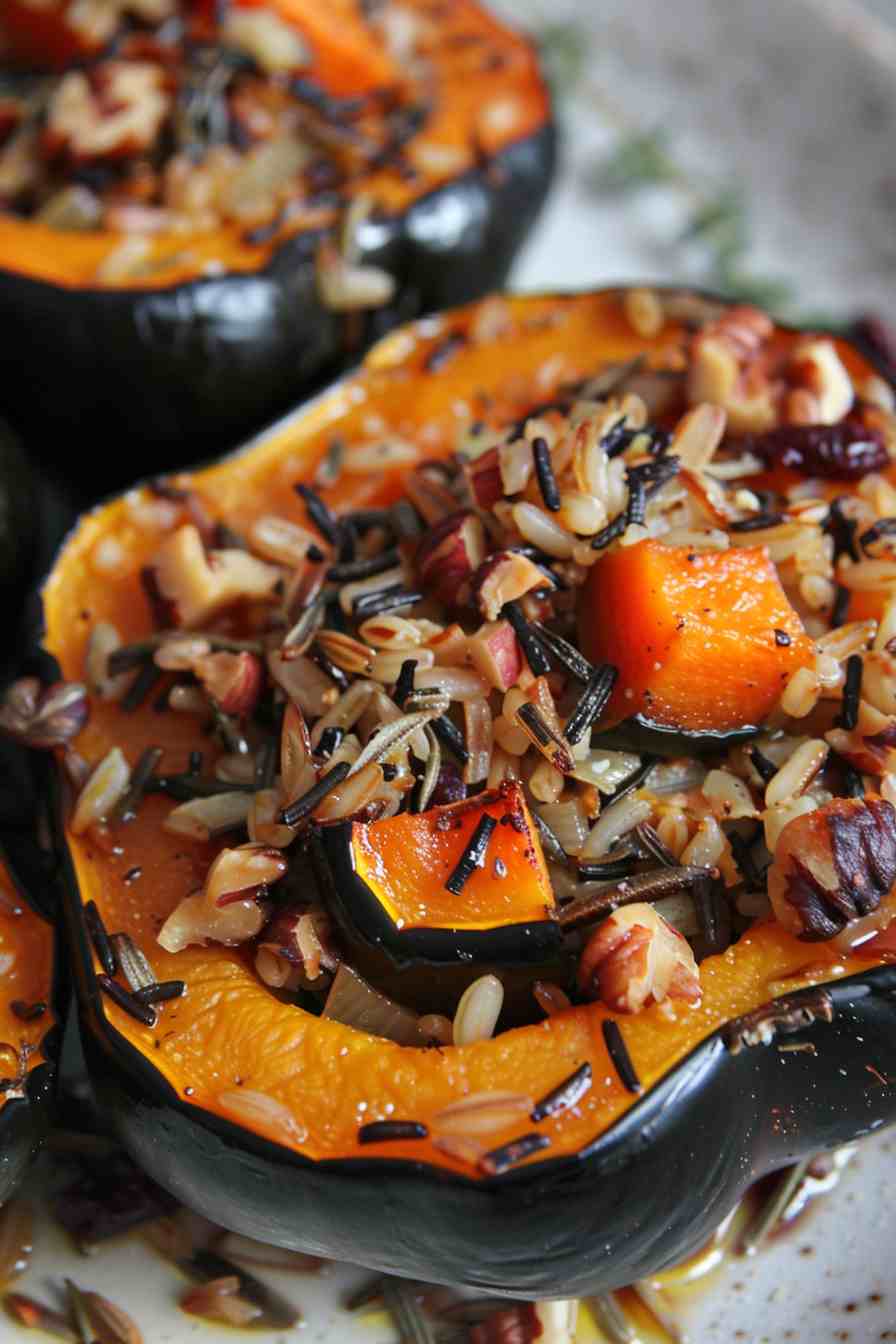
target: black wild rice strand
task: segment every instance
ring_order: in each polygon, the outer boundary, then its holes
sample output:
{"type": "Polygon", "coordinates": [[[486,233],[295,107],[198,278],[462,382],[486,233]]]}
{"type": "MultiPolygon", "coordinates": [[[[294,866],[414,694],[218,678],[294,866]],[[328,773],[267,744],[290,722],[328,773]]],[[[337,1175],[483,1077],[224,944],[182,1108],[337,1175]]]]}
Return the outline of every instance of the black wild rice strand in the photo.
{"type": "Polygon", "coordinates": [[[483,866],[491,837],[497,825],[495,818],[486,814],[481,817],[464,851],[452,872],[444,883],[445,888],[458,897],[476,868],[483,866]]]}
{"type": "Polygon", "coordinates": [[[44,1015],[47,1009],[46,1003],[42,1001],[37,1001],[29,1004],[21,1000],[13,1000],[10,1005],[13,1014],[20,1020],[27,1023],[37,1020],[44,1015]]]}
{"type": "Polygon", "coordinates": [[[831,764],[836,763],[841,775],[842,788],[840,796],[860,798],[865,796],[866,791],[862,774],[849,762],[844,758],[832,752],[830,758],[831,764]]]}
{"type": "Polygon", "coordinates": [[[594,673],[595,668],[573,645],[540,623],[531,622],[530,626],[539,642],[545,646],[550,654],[573,676],[583,684],[587,684],[594,673]]]}
{"type": "Polygon", "coordinates": [[[118,968],[118,964],[114,949],[97,906],[95,902],[91,900],[84,905],[84,919],[94,949],[104,971],[110,977],[116,975],[118,968]]]}
{"type": "Polygon", "coordinates": [[[534,631],[532,624],[525,617],[517,602],[512,601],[504,604],[502,612],[512,627],[534,676],[545,676],[550,670],[550,662],[534,631]]]}
{"type": "Polygon", "coordinates": [[[600,444],[610,459],[623,454],[641,431],[626,426],[624,416],[614,424],[601,439],[600,444]]]}
{"type": "Polygon", "coordinates": [[[692,892],[695,908],[701,932],[707,944],[707,951],[713,951],[718,948],[720,941],[720,926],[717,896],[712,878],[698,879],[693,885],[692,892]]]}
{"type": "Polygon", "coordinates": [[[170,706],[170,695],[173,688],[173,684],[164,687],[152,703],[152,708],[155,713],[163,713],[168,711],[170,706]]]}
{"type": "Polygon", "coordinates": [[[480,1157],[478,1165],[487,1175],[500,1175],[536,1153],[550,1146],[550,1141],[547,1135],[534,1132],[522,1136],[484,1154],[480,1157]]]}
{"type": "Polygon", "coordinates": [[[525,617],[517,602],[512,601],[504,604],[502,613],[511,625],[522,649],[531,670],[534,676],[545,676],[550,670],[550,662],[535,633],[533,626],[525,617]]]}
{"type": "Polygon", "coordinates": [[[135,712],[146,700],[157,686],[163,675],[162,671],[152,660],[143,663],[136,677],[119,703],[122,710],[128,713],[135,712]]]}
{"type": "Polygon", "coordinates": [[[832,537],[834,545],[834,562],[842,555],[847,555],[856,563],[860,558],[856,541],[857,521],[844,514],[842,497],[838,497],[830,502],[828,513],[822,529],[832,537]]]}
{"type": "Polygon", "coordinates": [[[250,750],[248,741],[240,731],[236,718],[224,712],[213,699],[210,703],[214,727],[228,752],[233,754],[245,756],[249,754],[250,750]]]}
{"type": "Polygon", "coordinates": [[[573,763],[568,744],[552,730],[537,705],[529,701],[524,701],[515,712],[515,716],[537,748],[561,774],[571,774],[573,763]]]}
{"type": "Polygon", "coordinates": [[[432,729],[440,744],[450,750],[462,765],[467,763],[469,759],[469,753],[465,745],[463,735],[454,722],[444,715],[432,720],[428,726],[432,729]]]}
{"type": "Polygon", "coordinates": [[[160,775],[154,776],[147,787],[147,792],[162,793],[181,802],[189,801],[197,798],[217,796],[222,793],[237,792],[250,792],[249,786],[241,784],[233,784],[215,780],[202,779],[188,772],[177,775],[164,776],[160,775]]]}
{"type": "Polygon", "coordinates": [[[340,727],[333,725],[324,730],[319,741],[317,754],[326,759],[332,756],[341,743],[345,735],[345,730],[340,727]]]}
{"type": "Polygon", "coordinates": [[[128,823],[134,820],[149,783],[163,754],[162,749],[158,747],[149,747],[142,753],[134,769],[128,789],[113,813],[113,820],[122,823],[128,823]]]}
{"type": "Polygon", "coordinates": [[[353,604],[353,615],[359,620],[411,606],[423,600],[423,592],[404,589],[403,585],[396,585],[380,591],[368,594],[363,594],[356,598],[353,604]]]}
{"type": "Polygon", "coordinates": [[[417,1121],[401,1120],[382,1120],[364,1124],[358,1128],[358,1142],[363,1145],[373,1143],[407,1140],[423,1139],[428,1136],[427,1126],[417,1121]]]}
{"type": "Polygon", "coordinates": [[[627,514],[621,514],[593,537],[590,544],[593,550],[603,550],[624,534],[627,524],[627,514]]]}
{"type": "Polygon", "coordinates": [[[859,537],[859,542],[863,549],[867,551],[869,546],[886,536],[890,536],[896,533],[896,517],[885,517],[878,520],[859,537]]]}
{"type": "Polygon", "coordinates": [[[185,981],[179,980],[171,980],[169,981],[156,982],[134,991],[133,995],[136,1001],[143,1004],[154,1004],[160,1002],[166,1002],[183,996],[186,991],[185,981]]]}
{"type": "Polygon", "coordinates": [[[768,512],[753,515],[749,517],[727,523],[728,530],[732,532],[745,533],[778,526],[785,520],[781,513],[768,512]]]}
{"type": "Polygon", "coordinates": [[[278,747],[277,743],[272,739],[268,739],[261,744],[256,753],[254,776],[254,783],[256,790],[263,790],[271,788],[276,775],[278,747]]]}
{"type": "Polygon", "coordinates": [[[107,975],[102,974],[97,977],[98,984],[105,994],[134,1019],[149,1027],[154,1027],[158,1020],[158,1014],[151,1006],[138,1001],[131,992],[125,989],[107,975]]]}
{"type": "Polygon", "coordinates": [[[691,865],[683,865],[673,868],[665,867],[623,878],[614,886],[573,897],[558,913],[558,920],[562,928],[567,930],[588,924],[622,906],[638,902],[653,902],[693,887],[695,882],[717,875],[717,870],[691,865]]]}
{"type": "Polygon", "coordinates": [[[836,588],[835,597],[830,616],[830,625],[832,629],[841,627],[846,621],[850,602],[850,590],[843,585],[838,584],[836,588]]]}
{"type": "Polygon", "coordinates": [[[642,476],[629,473],[629,495],[625,517],[626,526],[643,524],[646,516],[646,486],[642,476]]]}
{"type": "Polygon", "coordinates": [[[199,775],[202,769],[203,761],[203,753],[197,750],[189,752],[187,774],[192,775],[199,775]]]}
{"type": "Polygon", "coordinates": [[[763,783],[767,785],[775,776],[778,772],[778,767],[766,757],[757,745],[751,744],[745,748],[745,753],[750,760],[763,783]]]}
{"type": "Polygon", "coordinates": [[[143,873],[142,867],[135,865],[125,873],[122,880],[125,885],[129,885],[141,878],[143,873]]]}
{"type": "Polygon", "coordinates": [[[315,785],[281,812],[280,819],[282,824],[292,827],[309,815],[328,793],[346,778],[351,769],[351,765],[347,760],[339,763],[318,780],[315,785]]]}
{"type": "Polygon", "coordinates": [[[561,506],[560,494],[557,485],[552,466],[549,446],[546,439],[540,436],[533,439],[532,448],[536,474],[542,498],[547,509],[553,512],[559,511],[561,506]]]}
{"type": "Polygon", "coordinates": [[[567,742],[573,745],[577,743],[599,718],[608,703],[618,676],[618,670],[610,664],[603,664],[594,670],[580,698],[571,713],[564,729],[564,736],[567,742]]]}
{"type": "Polygon", "coordinates": [[[394,688],[393,699],[398,708],[404,708],[405,703],[413,688],[415,670],[417,666],[417,660],[409,658],[403,661],[394,688]]]}
{"type": "Polygon", "coordinates": [[[606,1047],[612,1062],[623,1085],[630,1093],[640,1094],[642,1086],[632,1061],[618,1022],[614,1019],[608,1018],[602,1022],[602,1031],[606,1047]]]}
{"type": "Polygon", "coordinates": [[[342,539],[342,528],[339,521],[313,488],[306,483],[297,483],[294,488],[297,494],[303,499],[309,517],[332,546],[338,547],[342,539]]]}
{"type": "Polygon", "coordinates": [[[331,582],[346,582],[373,577],[394,567],[400,563],[400,553],[396,547],[391,547],[376,555],[344,563],[335,564],[327,571],[327,580],[331,582]]]}
{"type": "Polygon", "coordinates": [[[642,822],[635,829],[634,833],[636,840],[649,856],[664,866],[672,867],[676,866],[678,861],[661,839],[653,826],[646,822],[642,822]]]}
{"type": "Polygon", "coordinates": [[[531,1113],[530,1119],[536,1123],[568,1109],[577,1104],[590,1088],[592,1083],[592,1069],[590,1063],[585,1062],[556,1087],[550,1091],[537,1102],[531,1113]]]}
{"type": "Polygon", "coordinates": [[[314,644],[308,651],[308,655],[324,674],[332,680],[342,693],[347,691],[350,684],[350,679],[346,672],[333,663],[322,649],[314,644]]]}
{"type": "Polygon", "coordinates": [[[726,832],[730,847],[737,867],[748,886],[758,890],[764,886],[765,878],[763,873],[759,869],[753,854],[753,841],[749,841],[737,831],[726,832]]]}
{"type": "Polygon", "coordinates": [[[613,793],[606,800],[604,808],[624,797],[644,784],[654,767],[658,758],[653,755],[644,755],[642,759],[642,764],[627,779],[623,780],[613,793]]]}
{"type": "Polygon", "coordinates": [[[308,547],[306,553],[306,558],[314,564],[320,564],[326,558],[324,553],[313,541],[308,547]]]}
{"type": "Polygon", "coordinates": [[[610,859],[598,862],[578,861],[577,866],[577,876],[580,881],[616,881],[633,875],[640,860],[638,855],[633,853],[614,859],[610,859]]]}
{"type": "Polygon", "coordinates": [[[532,815],[541,838],[543,846],[549,857],[560,863],[567,863],[568,857],[554,831],[540,815],[533,809],[532,815]]]}
{"type": "Polygon", "coordinates": [[[115,677],[140,666],[152,659],[156,646],[152,643],[146,642],[122,647],[111,652],[106,661],[106,668],[109,676],[115,677]]]}
{"type": "Polygon", "coordinates": [[[840,713],[837,722],[839,727],[849,732],[856,728],[858,720],[863,668],[863,661],[860,655],[854,654],[847,659],[843,693],[840,713]]]}

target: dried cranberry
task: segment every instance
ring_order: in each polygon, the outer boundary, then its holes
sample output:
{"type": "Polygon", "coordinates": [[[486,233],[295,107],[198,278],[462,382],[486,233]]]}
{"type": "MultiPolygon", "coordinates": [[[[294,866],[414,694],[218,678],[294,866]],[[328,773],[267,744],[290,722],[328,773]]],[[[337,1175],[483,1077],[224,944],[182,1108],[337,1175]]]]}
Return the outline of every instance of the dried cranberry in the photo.
{"type": "Polygon", "coordinates": [[[467,795],[467,788],[458,769],[451,763],[441,765],[429,805],[433,806],[457,802],[465,799],[467,795]]]}
{"type": "Polygon", "coordinates": [[[761,458],[769,468],[784,466],[807,476],[847,480],[857,480],[888,465],[889,457],[884,443],[878,432],[867,427],[858,419],[848,417],[834,425],[785,425],[763,434],[745,436],[741,441],[741,446],[761,458]]]}

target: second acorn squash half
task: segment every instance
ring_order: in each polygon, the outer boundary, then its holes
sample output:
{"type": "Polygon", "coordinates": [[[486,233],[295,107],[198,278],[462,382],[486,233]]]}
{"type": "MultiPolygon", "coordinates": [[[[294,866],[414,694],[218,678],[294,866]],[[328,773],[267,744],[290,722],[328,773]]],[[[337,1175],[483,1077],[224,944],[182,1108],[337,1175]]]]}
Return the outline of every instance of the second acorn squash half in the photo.
{"type": "MultiPolygon", "coordinates": [[[[592,1002],[464,1047],[414,1048],[377,1038],[287,1003],[263,985],[237,949],[217,945],[169,953],[156,944],[156,934],[181,897],[199,885],[218,846],[169,834],[160,826],[169,804],[151,795],[113,843],[70,831],[62,774],[54,784],[64,851],[64,909],[92,1076],[128,1148],[159,1182],[209,1217],[249,1235],[409,1276],[478,1286],[526,1297],[577,1296],[639,1279],[699,1245],[755,1177],[798,1157],[896,1119],[891,1089],[879,1083],[896,1069],[896,967],[885,964],[890,953],[833,956],[771,922],[756,924],[732,947],[701,965],[703,1004],[668,1015],[659,1005],[618,1020],[637,1081],[617,1068],[608,1008],[592,1002]],[[427,1128],[435,1114],[472,1093],[530,1096],[534,1109],[489,1137],[496,1145],[539,1134],[528,1159],[492,1176],[436,1143],[427,1128]],[[83,907],[93,900],[109,930],[125,930],[147,952],[158,980],[184,980],[186,995],[165,1005],[155,1025],[142,1025],[101,994],[83,907]],[[360,1143],[359,1126],[389,1118],[418,1122],[417,1135],[398,1142],[360,1143]],[[586,1065],[592,1083],[573,1106],[555,1112],[536,1103],[586,1065]],[[766,1041],[776,1019],[798,1028],[810,1050],[781,1055],[766,1041]]],[[[375,346],[357,372],[225,461],[177,480],[235,526],[295,507],[294,483],[311,476],[335,436],[355,445],[369,440],[372,415],[380,438],[420,444],[426,456],[451,451],[458,414],[518,416],[602,368],[637,358],[662,369],[682,336],[677,319],[646,339],[627,322],[619,291],[573,296],[490,300],[405,329],[375,346]],[[451,359],[432,360],[450,334],[451,359]]],[[[46,648],[67,680],[81,678],[90,627],[110,621],[130,644],[153,628],[139,574],[161,542],[153,518],[135,516],[133,495],[83,517],[43,587],[46,648]]],[[[132,764],[149,742],[160,746],[169,771],[184,770],[199,739],[179,715],[97,701],[76,746],[92,762],[119,745],[132,764]]],[[[331,509],[384,506],[397,496],[407,462],[345,473],[327,495],[331,509]]],[[[839,354],[857,379],[873,370],[842,341],[839,354]]],[[[774,337],[786,350],[800,335],[779,330],[774,337]]]]}
{"type": "MultiPolygon", "coordinates": [[[[277,227],[258,229],[225,223],[187,236],[173,228],[148,234],[149,251],[129,273],[102,279],[109,259],[129,240],[126,233],[87,228],[61,231],[30,217],[0,211],[0,316],[18,335],[0,354],[0,382],[5,414],[92,499],[144,472],[175,464],[186,443],[196,456],[236,444],[401,320],[476,297],[501,283],[547,192],[554,166],[554,133],[548,92],[531,43],[472,0],[444,6],[410,0],[401,7],[405,24],[420,32],[430,72],[400,153],[377,164],[277,227]],[[339,249],[346,212],[366,200],[352,235],[353,261],[388,271],[396,283],[393,298],[370,310],[339,311],[322,300],[315,261],[322,246],[339,249]],[[93,444],[97,466],[71,468],[70,435],[72,424],[93,444]]],[[[336,8],[278,2],[269,6],[278,22],[296,26],[312,50],[313,64],[300,72],[311,97],[350,101],[354,93],[388,97],[407,73],[383,55],[383,39],[354,5],[347,16],[336,8]]],[[[61,47],[43,27],[32,33],[34,7],[16,4],[5,18],[14,50],[18,33],[22,62],[58,64],[61,47]]],[[[183,5],[180,16],[214,44],[209,6],[183,5]]],[[[55,26],[65,28],[64,2],[55,26]]],[[[52,28],[53,12],[37,16],[52,28]]],[[[68,63],[84,56],[69,50],[68,63]]]]}

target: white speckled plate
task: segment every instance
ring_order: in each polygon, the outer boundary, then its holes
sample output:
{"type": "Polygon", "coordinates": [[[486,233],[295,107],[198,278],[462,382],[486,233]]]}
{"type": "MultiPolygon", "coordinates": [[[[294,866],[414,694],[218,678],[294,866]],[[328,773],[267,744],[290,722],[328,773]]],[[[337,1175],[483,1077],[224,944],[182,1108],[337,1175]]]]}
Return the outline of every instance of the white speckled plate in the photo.
{"type": "MultiPolygon", "coordinates": [[[[847,0],[552,0],[504,0],[504,9],[522,23],[577,26],[574,45],[583,51],[581,82],[565,101],[566,159],[555,194],[514,275],[519,288],[578,287],[629,278],[708,279],[705,253],[678,240],[696,202],[739,185],[747,205],[753,241],[744,262],[754,276],[781,279],[792,285],[794,310],[846,315],[869,307],[896,317],[896,152],[896,32],[847,0]],[[680,180],[612,198],[595,191],[592,182],[621,138],[662,128],[680,180]]],[[[867,1344],[896,1338],[893,1248],[896,1219],[891,1191],[896,1170],[894,1140],[884,1135],[865,1142],[836,1192],[789,1235],[750,1261],[734,1260],[677,1306],[681,1335],[693,1344],[867,1344]]],[[[41,1214],[35,1261],[21,1288],[48,1301],[64,1275],[108,1294],[134,1314],[148,1344],[239,1338],[184,1316],[175,1306],[183,1282],[138,1240],[124,1242],[86,1260],[71,1251],[59,1231],[41,1214]]],[[[269,1276],[304,1309],[304,1328],[288,1333],[311,1344],[386,1343],[396,1338],[385,1317],[353,1318],[339,1308],[358,1271],[332,1266],[318,1276],[269,1276]]],[[[0,1317],[0,1341],[27,1337],[0,1317]]],[[[579,1340],[599,1338],[586,1319],[579,1340]]],[[[279,1344],[282,1334],[255,1336],[279,1344]]],[[[886,14],[888,0],[877,0],[878,12],[886,14]]]]}

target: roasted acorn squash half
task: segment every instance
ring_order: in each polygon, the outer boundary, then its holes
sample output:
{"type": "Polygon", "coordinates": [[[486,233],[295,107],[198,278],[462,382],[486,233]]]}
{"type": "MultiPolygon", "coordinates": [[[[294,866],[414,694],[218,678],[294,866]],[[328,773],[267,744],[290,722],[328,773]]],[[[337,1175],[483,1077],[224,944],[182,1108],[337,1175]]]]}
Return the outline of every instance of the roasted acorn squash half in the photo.
{"type": "Polygon", "coordinates": [[[50,1123],[58,1037],[54,1019],[54,931],[45,918],[29,906],[21,888],[14,882],[9,864],[0,859],[0,1051],[2,1075],[0,1079],[0,1203],[8,1199],[40,1147],[50,1123]]]}
{"type": "Polygon", "coordinates": [[[171,2],[130,23],[114,5],[107,10],[112,29],[95,50],[82,51],[72,4],[58,0],[48,9],[16,4],[4,10],[7,61],[25,66],[48,88],[40,65],[73,82],[28,122],[27,84],[4,104],[5,210],[0,216],[0,313],[19,335],[0,358],[0,393],[7,415],[92,498],[184,457],[232,446],[356,356],[371,340],[407,318],[476,297],[501,283],[545,196],[554,168],[554,135],[548,93],[531,44],[472,0],[441,7],[417,0],[398,6],[317,5],[274,0],[266,7],[234,3],[220,24],[209,6],[171,2]],[[71,425],[94,444],[96,467],[71,469],[71,425]]]}
{"type": "MultiPolygon", "coordinates": [[[[679,292],[612,292],[487,300],[399,330],[372,348],[360,370],[220,463],[109,502],[81,519],[43,586],[44,646],[66,681],[92,683],[90,718],[51,773],[61,849],[64,916],[93,1080],[129,1152],[190,1207],[246,1234],[401,1274],[531,1296],[576,1296],[641,1278],[695,1249],[758,1175],[896,1120],[890,1077],[896,1067],[896,975],[890,919],[896,854],[890,747],[886,650],[892,602],[866,627],[830,625],[825,600],[887,575],[886,559],[861,572],[846,539],[891,497],[892,392],[849,344],[773,327],[759,314],[679,292]],[[593,925],[575,974],[534,992],[519,1026],[452,1029],[469,1043],[448,1045],[437,1007],[412,1045],[398,956],[338,1021],[330,1001],[315,991],[339,961],[326,908],[307,904],[327,847],[343,847],[333,872],[359,938],[383,949],[345,870],[399,923],[453,928],[449,895],[482,923],[530,923],[536,906],[523,887],[549,865],[564,942],[593,925]],[[743,722],[762,735],[699,766],[603,752],[591,730],[651,689],[662,727],[682,730],[682,753],[703,734],[738,728],[738,667],[701,577],[734,556],[755,581],[714,586],[714,601],[748,602],[743,722]],[[650,616],[651,593],[637,577],[662,534],[678,577],[693,572],[659,658],[628,639],[596,647],[615,614],[574,569],[622,564],[617,600],[650,616]],[[526,686],[513,720],[493,725],[497,747],[483,759],[482,704],[500,687],[526,686]],[[259,699],[263,630],[299,592],[263,673],[290,694],[259,699]],[[689,913],[629,904],[705,882],[689,913]],[[803,459],[782,467],[761,436],[784,423],[803,459]],[[516,750],[530,808],[544,814],[537,836],[511,798],[516,750]],[[344,701],[363,677],[382,680],[363,694],[381,710],[362,724],[344,701]],[[318,494],[309,486],[337,439],[344,445],[340,474],[318,494]],[[390,877],[390,842],[419,888],[410,908],[390,877]],[[572,810],[552,811],[550,782],[530,741],[573,796],[572,810]],[[549,502],[573,470],[604,494],[549,502]],[[345,818],[363,827],[405,825],[397,841],[367,844],[345,818]],[[616,656],[612,670],[590,664],[574,639],[576,601],[593,657],[616,656]],[[326,842],[301,856],[292,839],[311,817],[326,842]],[[692,696],[692,640],[711,669],[692,696]],[[780,833],[766,901],[757,869],[780,833]],[[378,1035],[349,1026],[373,998],[378,1035]],[[407,744],[422,727],[427,744],[409,775],[407,744]],[[352,631],[364,615],[367,633],[387,640],[366,650],[352,631]],[[865,660],[866,697],[860,700],[854,659],[865,660]],[[111,960],[102,930],[125,938],[111,960]],[[247,816],[253,845],[240,849],[238,828],[247,816]],[[417,825],[446,837],[430,846],[417,825]],[[424,635],[443,661],[422,656],[424,635]],[[792,549],[810,527],[813,547],[792,549]]],[[[419,945],[407,961],[437,983],[439,968],[419,945]]],[[[873,552],[887,527],[864,528],[860,545],[873,552]]],[[[489,949],[489,994],[504,972],[489,949]]]]}

